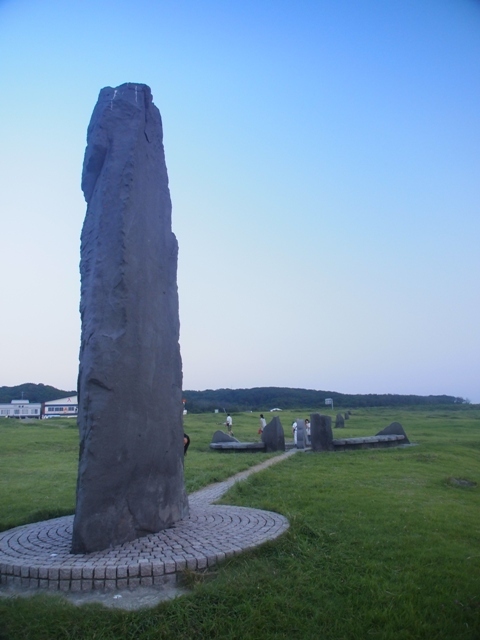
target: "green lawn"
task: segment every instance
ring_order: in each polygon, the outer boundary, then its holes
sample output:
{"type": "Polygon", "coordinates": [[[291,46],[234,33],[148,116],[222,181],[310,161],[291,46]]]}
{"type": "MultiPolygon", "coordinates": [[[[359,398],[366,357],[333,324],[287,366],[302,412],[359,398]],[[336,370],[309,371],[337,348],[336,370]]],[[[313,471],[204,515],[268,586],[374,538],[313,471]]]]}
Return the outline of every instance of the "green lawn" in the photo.
{"type": "MultiPolygon", "coordinates": [[[[46,593],[30,599],[0,600],[0,638],[62,639],[259,638],[379,639],[472,640],[480,638],[480,410],[442,410],[354,410],[341,436],[372,435],[395,419],[401,422],[415,447],[322,454],[301,453],[238,484],[224,498],[222,502],[273,510],[288,516],[292,527],[280,539],[232,559],[207,572],[190,575],[191,594],[151,609],[135,612],[110,611],[98,605],[76,608],[46,593]]],[[[0,523],[11,526],[27,521],[37,514],[73,511],[77,448],[77,431],[66,421],[48,421],[27,426],[0,420],[0,523]]],[[[207,445],[222,419],[221,415],[186,415],[185,428],[193,440],[185,464],[188,491],[226,477],[265,458],[265,454],[211,453],[207,445]]],[[[234,432],[241,440],[257,439],[258,414],[233,414],[234,432]]],[[[292,419],[309,415],[304,411],[279,414],[289,439],[292,419]]]]}
{"type": "MultiPolygon", "coordinates": [[[[74,513],[78,450],[78,431],[74,419],[58,419],[24,422],[8,419],[0,419],[0,531],[22,524],[74,513]]],[[[222,416],[218,414],[186,415],[184,427],[191,439],[185,467],[185,480],[188,493],[230,476],[273,456],[261,453],[221,454],[208,449],[214,430],[223,429],[222,416]]],[[[252,414],[234,415],[234,435],[242,440],[258,440],[258,418],[252,414]]]]}

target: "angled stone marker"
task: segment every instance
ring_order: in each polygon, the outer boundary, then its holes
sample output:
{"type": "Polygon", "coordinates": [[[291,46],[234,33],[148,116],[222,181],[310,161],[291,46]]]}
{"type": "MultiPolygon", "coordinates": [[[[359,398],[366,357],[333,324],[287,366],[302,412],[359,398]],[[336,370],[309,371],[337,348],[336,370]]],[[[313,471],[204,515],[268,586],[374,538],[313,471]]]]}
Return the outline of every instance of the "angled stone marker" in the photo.
{"type": "Polygon", "coordinates": [[[161,116],[153,103],[150,89],[146,85],[129,83],[115,88],[102,88],[88,128],[82,179],[82,188],[88,205],[81,238],[81,305],[82,329],[78,385],[80,446],[76,509],[73,530],[72,553],[86,553],[105,549],[168,527],[189,514],[183,476],[182,373],[179,343],[179,322],[177,280],[177,242],[171,228],[171,205],[164,154],[161,116]]]}
{"type": "Polygon", "coordinates": [[[343,414],[339,413],[337,413],[335,421],[335,428],[344,428],[345,424],[344,423],[344,418],[343,414]]]}
{"type": "Polygon", "coordinates": [[[275,416],[264,428],[262,432],[261,439],[265,446],[265,452],[281,451],[285,451],[285,439],[283,427],[278,416],[275,416]]]}
{"type": "Polygon", "coordinates": [[[403,444],[410,444],[410,442],[405,431],[404,430],[402,425],[398,422],[392,422],[391,424],[380,431],[376,434],[377,436],[390,435],[403,435],[404,437],[403,444]]]}
{"type": "Polygon", "coordinates": [[[238,442],[240,441],[236,438],[226,433],[221,430],[216,430],[218,431],[215,431],[212,437],[212,443],[229,442],[238,442]]]}

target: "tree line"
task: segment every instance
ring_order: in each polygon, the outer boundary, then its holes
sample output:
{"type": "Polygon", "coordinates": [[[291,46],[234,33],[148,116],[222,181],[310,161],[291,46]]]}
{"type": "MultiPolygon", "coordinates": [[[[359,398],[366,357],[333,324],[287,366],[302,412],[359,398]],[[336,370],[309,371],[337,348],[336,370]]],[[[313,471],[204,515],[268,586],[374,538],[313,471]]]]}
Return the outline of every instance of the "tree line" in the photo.
{"type": "Polygon", "coordinates": [[[25,383],[12,387],[4,386],[0,387],[0,403],[9,403],[13,400],[19,400],[23,399],[37,403],[47,402],[70,396],[76,395],[77,391],[71,391],[60,390],[52,386],[41,384],[25,383]]]}
{"type": "Polygon", "coordinates": [[[388,407],[412,405],[421,406],[464,404],[465,400],[460,397],[441,395],[420,396],[415,395],[379,394],[344,394],[336,392],[293,388],[269,387],[246,389],[223,389],[199,391],[184,391],[183,395],[186,402],[185,406],[188,411],[194,413],[209,412],[214,410],[235,412],[240,411],[265,411],[273,408],[288,409],[317,409],[325,404],[326,399],[332,399],[334,408],[388,407]]]}
{"type": "MultiPolygon", "coordinates": [[[[266,411],[273,408],[288,409],[317,409],[325,405],[325,399],[332,398],[334,408],[388,407],[413,405],[422,406],[465,404],[466,400],[460,397],[441,395],[420,396],[416,395],[380,394],[344,394],[336,392],[294,388],[272,387],[260,387],[247,389],[223,389],[198,391],[186,390],[182,394],[186,402],[185,408],[192,413],[212,412],[216,410],[229,412],[250,411],[266,411]]],[[[27,383],[11,387],[0,386],[0,403],[9,403],[13,400],[25,399],[31,402],[46,402],[77,394],[75,390],[60,390],[44,384],[27,383]]]]}

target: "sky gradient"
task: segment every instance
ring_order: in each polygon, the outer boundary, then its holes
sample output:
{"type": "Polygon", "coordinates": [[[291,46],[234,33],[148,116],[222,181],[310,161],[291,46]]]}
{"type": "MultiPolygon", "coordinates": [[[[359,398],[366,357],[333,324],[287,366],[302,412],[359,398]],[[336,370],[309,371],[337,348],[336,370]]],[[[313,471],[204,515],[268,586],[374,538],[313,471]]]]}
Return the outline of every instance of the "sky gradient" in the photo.
{"type": "Polygon", "coordinates": [[[86,208],[80,185],[87,126],[101,87],[131,82],[148,83],[163,119],[165,149],[173,208],[173,228],[179,242],[180,337],[185,389],[286,386],[356,393],[449,394],[480,402],[480,251],[480,3],[476,0],[241,0],[115,0],[0,0],[0,71],[4,91],[0,106],[1,291],[2,295],[0,386],[40,381],[66,390],[76,388],[79,342],[79,239],[86,208]]]}

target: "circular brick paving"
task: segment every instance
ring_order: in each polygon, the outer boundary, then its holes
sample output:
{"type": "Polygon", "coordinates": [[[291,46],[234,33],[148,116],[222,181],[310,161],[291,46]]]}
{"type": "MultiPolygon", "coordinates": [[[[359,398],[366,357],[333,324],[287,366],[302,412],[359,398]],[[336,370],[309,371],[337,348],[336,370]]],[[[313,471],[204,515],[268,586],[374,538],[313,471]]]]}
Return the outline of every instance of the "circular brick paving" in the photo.
{"type": "Polygon", "coordinates": [[[288,453],[268,460],[223,482],[212,485],[189,496],[190,514],[188,518],[178,522],[171,528],[104,551],[87,554],[70,554],[73,515],[23,526],[0,533],[0,580],[2,585],[17,587],[42,588],[65,591],[88,591],[99,589],[112,589],[162,584],[185,569],[197,570],[211,566],[221,560],[276,538],[289,527],[288,519],[278,514],[256,509],[210,504],[237,482],[293,453],[288,453]]]}

